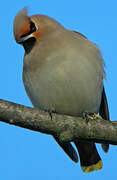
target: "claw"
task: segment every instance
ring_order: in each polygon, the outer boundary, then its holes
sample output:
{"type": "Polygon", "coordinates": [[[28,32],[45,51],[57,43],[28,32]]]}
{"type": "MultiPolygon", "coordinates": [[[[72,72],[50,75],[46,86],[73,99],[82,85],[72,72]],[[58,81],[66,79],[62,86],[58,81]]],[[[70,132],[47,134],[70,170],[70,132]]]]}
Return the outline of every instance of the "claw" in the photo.
{"type": "Polygon", "coordinates": [[[85,118],[87,123],[90,121],[88,120],[93,120],[99,118],[97,119],[102,119],[103,121],[103,118],[99,115],[95,113],[88,112],[84,112],[83,114],[83,118],[85,118]]]}
{"type": "Polygon", "coordinates": [[[95,119],[99,119],[103,120],[103,118],[99,115],[95,113],[93,113],[92,118],[95,119]]]}

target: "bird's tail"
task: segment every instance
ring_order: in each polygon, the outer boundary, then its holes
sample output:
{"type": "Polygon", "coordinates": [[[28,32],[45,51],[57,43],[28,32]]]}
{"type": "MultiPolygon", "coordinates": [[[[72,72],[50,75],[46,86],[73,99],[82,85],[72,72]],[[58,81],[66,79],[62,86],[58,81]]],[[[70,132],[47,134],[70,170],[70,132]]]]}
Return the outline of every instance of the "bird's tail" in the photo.
{"type": "Polygon", "coordinates": [[[90,142],[86,142],[80,141],[76,139],[74,142],[77,149],[79,153],[80,159],[81,169],[82,167],[83,172],[90,172],[96,170],[100,170],[102,167],[102,162],[100,157],[97,151],[95,144],[90,142]]]}

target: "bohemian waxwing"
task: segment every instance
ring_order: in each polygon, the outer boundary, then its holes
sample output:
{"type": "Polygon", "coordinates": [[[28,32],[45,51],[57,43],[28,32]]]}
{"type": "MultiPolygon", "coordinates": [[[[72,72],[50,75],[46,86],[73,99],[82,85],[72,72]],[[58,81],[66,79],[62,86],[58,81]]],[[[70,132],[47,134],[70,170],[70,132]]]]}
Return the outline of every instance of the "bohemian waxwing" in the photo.
{"type": "MultiPolygon", "coordinates": [[[[105,78],[105,73],[103,68],[104,64],[101,53],[97,46],[88,40],[86,37],[79,33],[73,31],[69,31],[56,21],[48,16],[40,15],[28,16],[26,7],[23,10],[19,12],[15,18],[14,23],[14,36],[17,43],[23,45],[25,52],[24,58],[23,73],[23,80],[26,91],[33,105],[41,109],[49,111],[50,113],[54,112],[67,115],[76,116],[82,116],[84,112],[99,113],[104,119],[109,120],[109,114],[106,96],[103,83],[103,79],[105,78]]],[[[94,170],[102,169],[102,162],[100,157],[97,151],[94,143],[88,142],[83,142],[77,139],[74,142],[78,151],[80,159],[81,167],[84,172],[90,172],[94,170]]],[[[56,137],[54,137],[57,142],[72,160],[76,162],[78,161],[78,157],[76,152],[70,142],[64,143],[60,142],[56,137]]],[[[102,146],[105,152],[107,152],[109,146],[103,144],[102,146]]]]}

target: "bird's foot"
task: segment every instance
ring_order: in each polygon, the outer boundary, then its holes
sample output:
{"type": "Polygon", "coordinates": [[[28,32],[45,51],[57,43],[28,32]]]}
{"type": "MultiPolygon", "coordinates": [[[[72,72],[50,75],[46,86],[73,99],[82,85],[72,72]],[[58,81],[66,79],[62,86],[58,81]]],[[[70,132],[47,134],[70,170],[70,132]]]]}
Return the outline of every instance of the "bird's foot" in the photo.
{"type": "Polygon", "coordinates": [[[89,122],[89,120],[101,119],[103,118],[99,115],[95,113],[88,112],[84,112],[83,114],[83,118],[85,118],[87,123],[89,122]]]}
{"type": "Polygon", "coordinates": [[[103,119],[99,114],[93,113],[91,116],[92,119],[99,119],[103,120],[103,119]]]}
{"type": "Polygon", "coordinates": [[[86,111],[84,112],[83,113],[83,119],[86,119],[86,123],[88,123],[90,118],[89,119],[90,113],[86,111]]]}

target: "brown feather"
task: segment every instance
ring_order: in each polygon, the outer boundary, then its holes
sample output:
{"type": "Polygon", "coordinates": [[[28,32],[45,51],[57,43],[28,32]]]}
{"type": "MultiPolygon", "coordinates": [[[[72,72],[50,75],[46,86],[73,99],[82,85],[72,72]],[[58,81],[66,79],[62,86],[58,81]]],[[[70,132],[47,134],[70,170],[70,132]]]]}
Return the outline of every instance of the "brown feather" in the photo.
{"type": "Polygon", "coordinates": [[[30,19],[27,14],[27,8],[25,8],[19,12],[16,16],[14,20],[13,28],[14,36],[16,40],[23,35],[29,32],[30,32],[30,19]]]}

